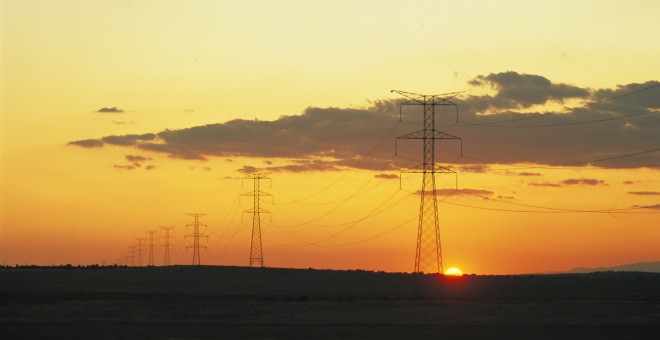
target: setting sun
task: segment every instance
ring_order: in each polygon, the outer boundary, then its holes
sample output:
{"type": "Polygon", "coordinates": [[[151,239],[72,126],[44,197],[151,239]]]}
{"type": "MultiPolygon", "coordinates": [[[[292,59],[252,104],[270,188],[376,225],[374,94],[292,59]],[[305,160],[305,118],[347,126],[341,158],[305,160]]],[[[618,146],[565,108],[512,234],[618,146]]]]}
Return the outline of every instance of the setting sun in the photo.
{"type": "Polygon", "coordinates": [[[444,273],[444,275],[453,276],[462,276],[463,274],[463,273],[459,268],[455,267],[449,267],[444,273]]]}

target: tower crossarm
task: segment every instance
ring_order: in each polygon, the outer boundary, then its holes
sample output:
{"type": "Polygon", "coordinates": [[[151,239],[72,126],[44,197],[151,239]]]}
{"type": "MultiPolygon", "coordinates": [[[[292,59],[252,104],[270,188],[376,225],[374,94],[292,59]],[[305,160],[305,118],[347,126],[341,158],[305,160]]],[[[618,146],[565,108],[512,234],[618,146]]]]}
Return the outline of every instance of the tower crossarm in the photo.
{"type": "Polygon", "coordinates": [[[454,92],[441,94],[429,95],[408,92],[404,91],[396,90],[391,90],[392,93],[396,93],[408,99],[408,101],[402,103],[402,105],[457,105],[457,104],[449,100],[458,96],[465,91],[454,92]]]}

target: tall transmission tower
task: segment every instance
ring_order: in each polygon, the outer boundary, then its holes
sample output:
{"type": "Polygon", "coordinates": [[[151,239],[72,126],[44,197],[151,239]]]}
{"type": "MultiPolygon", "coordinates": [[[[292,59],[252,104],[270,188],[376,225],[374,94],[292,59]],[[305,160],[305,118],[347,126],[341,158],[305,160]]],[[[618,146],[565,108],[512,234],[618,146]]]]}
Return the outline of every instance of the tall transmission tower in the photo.
{"type": "Polygon", "coordinates": [[[137,266],[140,266],[140,268],[143,264],[142,259],[142,255],[144,251],[144,243],[146,240],[146,238],[136,238],[137,242],[138,242],[137,247],[137,255],[138,253],[137,260],[137,266]]]}
{"type": "Polygon", "coordinates": [[[265,179],[269,179],[270,172],[251,173],[241,172],[245,175],[244,180],[249,179],[253,181],[253,192],[244,193],[243,196],[253,196],[253,208],[244,211],[244,213],[252,213],[252,233],[250,251],[249,266],[257,266],[264,267],[263,251],[262,247],[261,228],[261,213],[269,213],[271,212],[260,207],[261,196],[272,196],[271,194],[260,191],[260,182],[265,179]]]}
{"type": "Polygon", "coordinates": [[[146,230],[146,231],[149,235],[149,249],[148,266],[154,266],[154,246],[155,248],[154,240],[154,236],[157,231],[158,233],[158,230],[146,230]]]}
{"type": "Polygon", "coordinates": [[[206,224],[199,223],[199,217],[204,216],[209,214],[191,213],[189,214],[185,214],[194,217],[194,222],[186,225],[187,226],[194,226],[193,233],[185,236],[186,237],[193,237],[193,244],[186,248],[193,248],[193,260],[192,265],[200,265],[200,248],[206,248],[205,246],[201,246],[199,241],[200,237],[209,237],[206,235],[200,233],[200,226],[206,227],[206,224]]]}
{"type": "Polygon", "coordinates": [[[423,110],[423,130],[414,132],[398,137],[396,141],[400,139],[422,139],[423,155],[423,163],[411,169],[401,171],[407,173],[422,173],[423,177],[422,182],[417,238],[414,272],[443,273],[443,268],[437,204],[435,173],[456,173],[452,170],[435,163],[435,141],[444,139],[455,140],[461,140],[460,138],[435,129],[435,121],[436,107],[443,106],[458,106],[449,100],[458,96],[460,92],[449,93],[437,95],[426,95],[395,90],[391,91],[408,99],[400,104],[403,106],[420,106],[423,110]]]}
{"type": "Polygon", "coordinates": [[[160,226],[161,231],[164,232],[164,236],[160,237],[164,239],[164,243],[163,247],[165,248],[164,253],[164,260],[163,265],[165,266],[169,266],[170,264],[170,248],[175,246],[171,242],[170,244],[170,240],[175,238],[174,237],[174,231],[175,227],[173,226],[160,226]]]}

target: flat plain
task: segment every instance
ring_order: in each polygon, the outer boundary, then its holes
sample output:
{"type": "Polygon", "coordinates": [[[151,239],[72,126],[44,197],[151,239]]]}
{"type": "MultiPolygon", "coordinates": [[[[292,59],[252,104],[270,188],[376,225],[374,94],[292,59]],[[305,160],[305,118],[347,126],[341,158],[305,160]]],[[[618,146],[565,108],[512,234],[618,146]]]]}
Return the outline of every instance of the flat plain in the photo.
{"type": "Polygon", "coordinates": [[[0,269],[0,332],[3,339],[78,338],[112,339],[143,338],[178,339],[220,338],[261,339],[399,339],[403,338],[498,339],[655,339],[660,333],[660,274],[633,272],[607,272],[588,274],[494,276],[468,275],[461,277],[382,272],[204,266],[130,267],[0,269]]]}

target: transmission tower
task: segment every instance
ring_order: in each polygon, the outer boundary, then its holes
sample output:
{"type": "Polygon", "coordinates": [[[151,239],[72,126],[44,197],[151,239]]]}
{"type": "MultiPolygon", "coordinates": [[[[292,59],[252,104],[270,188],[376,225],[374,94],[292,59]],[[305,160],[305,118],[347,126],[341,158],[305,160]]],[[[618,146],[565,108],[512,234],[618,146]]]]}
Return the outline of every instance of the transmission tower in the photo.
{"type": "Polygon", "coordinates": [[[422,173],[423,177],[422,182],[417,238],[414,272],[443,273],[443,268],[438,215],[435,173],[456,173],[452,170],[435,163],[435,141],[439,139],[460,140],[460,138],[435,129],[435,120],[436,106],[458,106],[449,100],[461,94],[459,92],[436,95],[425,95],[395,90],[391,91],[401,95],[407,99],[400,106],[421,106],[423,110],[423,130],[413,132],[399,137],[395,140],[404,139],[422,139],[423,155],[423,163],[411,169],[401,171],[407,173],[422,173]]]}
{"type": "Polygon", "coordinates": [[[188,246],[187,248],[193,248],[193,260],[192,265],[200,265],[200,248],[206,248],[205,246],[201,246],[199,239],[201,237],[209,237],[206,235],[200,233],[200,226],[206,227],[206,225],[199,222],[199,217],[207,215],[208,214],[192,213],[190,214],[185,214],[194,217],[194,222],[186,225],[187,226],[193,226],[194,228],[193,233],[185,236],[186,237],[193,237],[193,245],[188,246]]]}
{"type": "MultiPolygon", "coordinates": [[[[131,248],[130,262],[130,266],[133,267],[135,266],[135,259],[136,245],[132,245],[134,246],[129,246],[130,250],[131,248]]],[[[128,263],[127,264],[128,266],[128,263]]]]}
{"type": "Polygon", "coordinates": [[[252,213],[252,233],[250,251],[249,266],[257,266],[264,267],[263,251],[262,247],[261,228],[261,213],[270,213],[269,211],[261,208],[260,203],[262,196],[272,196],[271,194],[260,191],[260,180],[269,179],[270,172],[253,173],[241,172],[245,175],[244,180],[249,179],[253,181],[253,191],[243,194],[243,196],[253,196],[253,208],[244,211],[244,213],[252,213]]]}
{"type": "Polygon", "coordinates": [[[155,248],[154,240],[154,236],[157,231],[158,233],[158,230],[146,230],[146,231],[149,235],[149,249],[148,266],[154,266],[154,246],[155,248]]]}
{"type": "Polygon", "coordinates": [[[175,227],[173,226],[160,226],[161,231],[163,231],[165,235],[160,237],[164,239],[164,243],[163,247],[165,248],[164,253],[164,260],[163,265],[165,266],[169,266],[170,264],[170,248],[175,246],[174,245],[170,243],[170,239],[174,239],[174,231],[175,227]]]}
{"type": "Polygon", "coordinates": [[[137,266],[140,266],[140,268],[143,264],[142,259],[142,255],[144,251],[143,246],[144,248],[144,243],[146,240],[146,238],[136,238],[137,242],[138,242],[137,247],[137,255],[138,253],[137,260],[137,266]]]}

